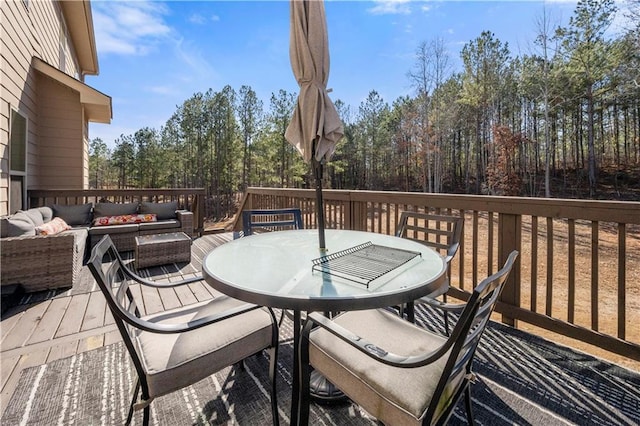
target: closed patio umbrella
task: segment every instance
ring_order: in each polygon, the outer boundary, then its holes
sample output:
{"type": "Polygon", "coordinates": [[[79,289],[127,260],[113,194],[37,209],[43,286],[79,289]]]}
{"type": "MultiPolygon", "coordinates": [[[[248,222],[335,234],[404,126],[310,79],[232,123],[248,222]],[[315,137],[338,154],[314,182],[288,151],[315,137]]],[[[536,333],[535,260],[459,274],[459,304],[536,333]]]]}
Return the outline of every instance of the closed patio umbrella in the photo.
{"type": "Polygon", "coordinates": [[[329,59],[328,38],[324,5],[323,0],[291,0],[290,5],[291,26],[290,31],[290,59],[293,72],[300,87],[300,91],[292,119],[285,133],[286,139],[297,148],[307,163],[311,163],[316,182],[317,225],[318,224],[320,249],[325,249],[324,232],[324,220],[322,194],[322,184],[323,166],[335,151],[335,146],[343,135],[343,127],[334,105],[328,95],[327,86],[329,71],[329,59]]]}

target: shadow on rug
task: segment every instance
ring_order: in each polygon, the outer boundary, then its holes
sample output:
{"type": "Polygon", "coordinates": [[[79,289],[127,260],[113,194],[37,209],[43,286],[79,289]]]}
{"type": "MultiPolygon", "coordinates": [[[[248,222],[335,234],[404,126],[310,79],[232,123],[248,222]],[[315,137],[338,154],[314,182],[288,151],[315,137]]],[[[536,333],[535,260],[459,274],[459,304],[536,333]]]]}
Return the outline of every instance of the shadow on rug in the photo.
{"type": "MultiPolygon", "coordinates": [[[[640,424],[640,375],[499,324],[491,323],[482,340],[475,365],[481,379],[472,388],[475,419],[479,425],[554,425],[558,424],[603,425],[640,424]]],[[[21,424],[43,425],[66,424],[119,425],[125,422],[136,373],[123,344],[118,343],[39,366],[25,369],[0,423],[8,425],[21,424]]],[[[151,404],[151,424],[162,425],[239,424],[269,424],[271,420],[268,390],[268,360],[264,353],[247,359],[245,372],[231,366],[189,387],[158,399],[151,404]]],[[[280,420],[284,424],[290,423],[292,346],[291,342],[292,322],[283,323],[277,375],[280,420]]],[[[310,424],[337,425],[371,425],[377,422],[355,405],[347,402],[328,406],[312,404],[310,424]]],[[[419,306],[416,319],[426,326],[442,330],[441,316],[419,306]]],[[[463,403],[459,403],[449,424],[466,424],[463,403]]],[[[141,410],[134,416],[134,424],[142,424],[141,410]]]]}

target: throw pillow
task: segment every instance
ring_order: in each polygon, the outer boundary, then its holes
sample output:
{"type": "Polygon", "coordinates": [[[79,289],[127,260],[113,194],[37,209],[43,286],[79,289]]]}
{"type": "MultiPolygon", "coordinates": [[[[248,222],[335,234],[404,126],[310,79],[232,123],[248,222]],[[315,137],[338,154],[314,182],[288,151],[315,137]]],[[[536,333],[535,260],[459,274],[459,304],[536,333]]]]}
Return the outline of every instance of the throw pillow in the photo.
{"type": "Polygon", "coordinates": [[[92,215],[91,211],[92,209],[92,203],[87,203],[82,205],[60,205],[54,204],[52,207],[54,217],[61,217],[69,226],[88,225],[91,223],[92,215]]]}
{"type": "Polygon", "coordinates": [[[101,217],[110,216],[127,215],[138,214],[138,203],[114,203],[102,202],[96,204],[94,208],[93,214],[94,218],[101,217]]]}
{"type": "Polygon", "coordinates": [[[164,220],[177,219],[176,210],[178,209],[178,205],[177,201],[162,203],[145,202],[143,201],[140,206],[140,213],[155,213],[158,220],[164,220]]]}
{"type": "Polygon", "coordinates": [[[158,217],[154,214],[136,214],[134,215],[127,215],[105,216],[96,218],[93,223],[93,226],[120,225],[121,224],[133,224],[147,222],[156,222],[158,217]]]}
{"type": "Polygon", "coordinates": [[[59,233],[63,231],[71,229],[71,228],[63,219],[59,217],[55,217],[49,222],[43,224],[35,228],[37,235],[54,235],[59,233]]]}

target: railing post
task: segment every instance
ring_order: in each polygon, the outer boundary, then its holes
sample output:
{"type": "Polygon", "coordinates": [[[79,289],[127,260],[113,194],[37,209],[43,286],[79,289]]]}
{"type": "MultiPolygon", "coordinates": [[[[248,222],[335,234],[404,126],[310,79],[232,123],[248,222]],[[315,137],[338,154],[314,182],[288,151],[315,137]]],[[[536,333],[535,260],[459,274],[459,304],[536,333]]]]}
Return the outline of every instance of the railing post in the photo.
{"type": "MultiPolygon", "coordinates": [[[[514,250],[521,252],[521,215],[501,213],[499,214],[498,239],[498,268],[502,267],[506,261],[510,253],[514,250]]],[[[509,305],[516,307],[520,307],[521,280],[520,271],[520,255],[514,265],[500,297],[500,301],[509,305]]],[[[511,326],[516,327],[516,319],[507,316],[502,313],[502,322],[511,326]]]]}
{"type": "Polygon", "coordinates": [[[197,228],[198,226],[197,232],[199,236],[203,235],[204,230],[205,208],[205,199],[204,194],[197,194],[196,197],[197,209],[196,207],[197,223],[197,228]]]}
{"type": "Polygon", "coordinates": [[[366,217],[366,204],[358,201],[350,200],[351,210],[351,228],[348,229],[363,231],[367,231],[366,226],[366,220],[363,220],[363,217],[366,217]]]}

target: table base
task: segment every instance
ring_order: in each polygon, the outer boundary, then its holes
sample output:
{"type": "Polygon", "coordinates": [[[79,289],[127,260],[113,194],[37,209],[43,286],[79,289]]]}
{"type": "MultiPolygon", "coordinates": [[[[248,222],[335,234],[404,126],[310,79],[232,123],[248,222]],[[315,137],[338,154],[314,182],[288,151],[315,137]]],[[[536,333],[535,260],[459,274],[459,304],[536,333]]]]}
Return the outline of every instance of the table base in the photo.
{"type": "Polygon", "coordinates": [[[330,382],[321,374],[315,370],[312,370],[310,376],[310,396],[317,402],[328,404],[344,402],[348,399],[344,393],[330,382]]]}

